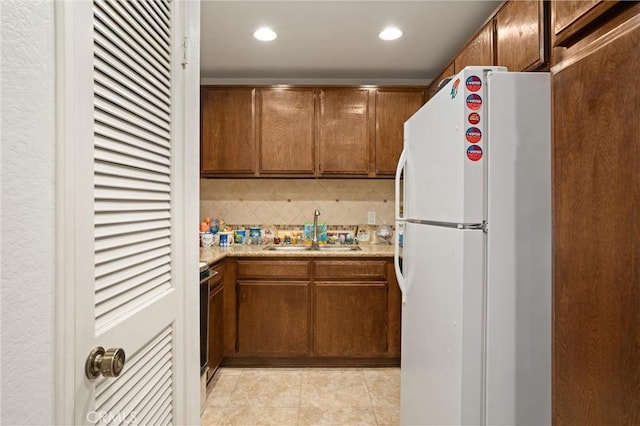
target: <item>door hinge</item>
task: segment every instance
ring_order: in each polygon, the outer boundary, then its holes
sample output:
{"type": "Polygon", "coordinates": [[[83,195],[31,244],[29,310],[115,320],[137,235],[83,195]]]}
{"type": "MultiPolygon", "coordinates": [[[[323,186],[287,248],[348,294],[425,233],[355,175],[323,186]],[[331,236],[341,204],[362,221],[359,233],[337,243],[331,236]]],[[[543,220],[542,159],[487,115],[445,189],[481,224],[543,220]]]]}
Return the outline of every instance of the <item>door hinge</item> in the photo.
{"type": "Polygon", "coordinates": [[[188,38],[184,36],[182,45],[183,49],[183,54],[182,65],[184,69],[188,63],[188,58],[187,54],[188,48],[188,43],[187,45],[188,38]]]}

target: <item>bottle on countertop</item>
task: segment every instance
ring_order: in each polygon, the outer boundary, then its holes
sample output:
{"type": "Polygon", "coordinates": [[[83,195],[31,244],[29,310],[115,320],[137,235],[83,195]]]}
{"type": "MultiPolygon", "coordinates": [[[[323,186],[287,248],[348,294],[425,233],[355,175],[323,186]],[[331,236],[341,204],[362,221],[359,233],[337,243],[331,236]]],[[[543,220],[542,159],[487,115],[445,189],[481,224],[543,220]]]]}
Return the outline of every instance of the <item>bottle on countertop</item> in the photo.
{"type": "Polygon", "coordinates": [[[376,239],[377,237],[379,243],[385,244],[389,244],[391,241],[393,235],[393,231],[389,225],[384,224],[380,226],[379,226],[376,232],[376,239]]]}

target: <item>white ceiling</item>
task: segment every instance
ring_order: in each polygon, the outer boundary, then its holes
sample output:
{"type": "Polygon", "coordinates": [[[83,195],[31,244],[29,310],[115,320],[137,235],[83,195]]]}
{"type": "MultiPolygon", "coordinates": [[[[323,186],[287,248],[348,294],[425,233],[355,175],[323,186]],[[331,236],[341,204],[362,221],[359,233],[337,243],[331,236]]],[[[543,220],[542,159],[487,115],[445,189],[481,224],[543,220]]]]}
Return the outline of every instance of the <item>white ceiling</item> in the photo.
{"type": "Polygon", "coordinates": [[[204,83],[246,82],[293,83],[307,80],[311,82],[345,82],[359,84],[393,83],[426,84],[440,73],[449,61],[498,6],[501,1],[334,1],[330,0],[320,1],[301,0],[293,1],[228,1],[204,0],[201,4],[201,77],[204,83]],[[255,40],[251,34],[260,26],[269,26],[279,34],[275,41],[266,43],[255,40]],[[387,42],[378,39],[377,34],[388,25],[398,26],[405,33],[401,39],[387,42]]]}

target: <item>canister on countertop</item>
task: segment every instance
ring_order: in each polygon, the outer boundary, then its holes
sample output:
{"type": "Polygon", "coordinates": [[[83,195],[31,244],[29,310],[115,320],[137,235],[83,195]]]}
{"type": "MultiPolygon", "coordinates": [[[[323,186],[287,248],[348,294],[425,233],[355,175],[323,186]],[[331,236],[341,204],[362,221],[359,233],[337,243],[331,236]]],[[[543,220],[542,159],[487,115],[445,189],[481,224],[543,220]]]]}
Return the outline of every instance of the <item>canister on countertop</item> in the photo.
{"type": "Polygon", "coordinates": [[[230,246],[234,244],[234,232],[232,231],[222,231],[218,233],[221,242],[220,246],[222,247],[222,240],[223,236],[226,236],[226,247],[230,246]]]}
{"type": "Polygon", "coordinates": [[[261,228],[259,227],[250,227],[249,238],[251,239],[251,243],[254,244],[261,244],[261,228]]]}
{"type": "Polygon", "coordinates": [[[228,242],[229,235],[224,233],[222,234],[220,234],[220,247],[224,248],[229,246],[229,240],[228,242]]]}
{"type": "Polygon", "coordinates": [[[241,244],[245,242],[246,234],[246,230],[242,229],[238,229],[240,230],[236,230],[234,234],[235,240],[235,242],[241,244]]]}

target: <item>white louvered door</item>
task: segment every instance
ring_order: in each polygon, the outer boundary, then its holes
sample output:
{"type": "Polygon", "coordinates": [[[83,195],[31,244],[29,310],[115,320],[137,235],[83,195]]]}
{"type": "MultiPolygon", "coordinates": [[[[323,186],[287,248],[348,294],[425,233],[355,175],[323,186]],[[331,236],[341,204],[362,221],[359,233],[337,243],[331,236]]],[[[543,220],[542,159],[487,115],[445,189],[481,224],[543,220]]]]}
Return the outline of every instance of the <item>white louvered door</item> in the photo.
{"type": "MultiPolygon", "coordinates": [[[[191,283],[185,282],[184,227],[184,151],[183,52],[182,3],[170,0],[95,0],[76,7],[75,23],[91,34],[91,78],[78,73],[79,82],[85,79],[92,87],[92,109],[78,112],[79,129],[89,117],[92,137],[76,143],[79,148],[70,167],[77,167],[76,178],[85,176],[88,182],[77,182],[75,236],[76,270],[75,301],[74,423],[79,424],[180,424],[190,417],[185,411],[185,386],[198,382],[183,377],[197,357],[197,350],[184,335],[190,314],[186,284],[195,287],[197,278],[191,283]],[[84,361],[91,350],[98,346],[124,349],[127,360],[119,377],[90,380],[84,374],[84,361]],[[83,12],[92,20],[91,28],[77,19],[83,12]]],[[[76,36],[82,38],[81,29],[76,36]]]]}

